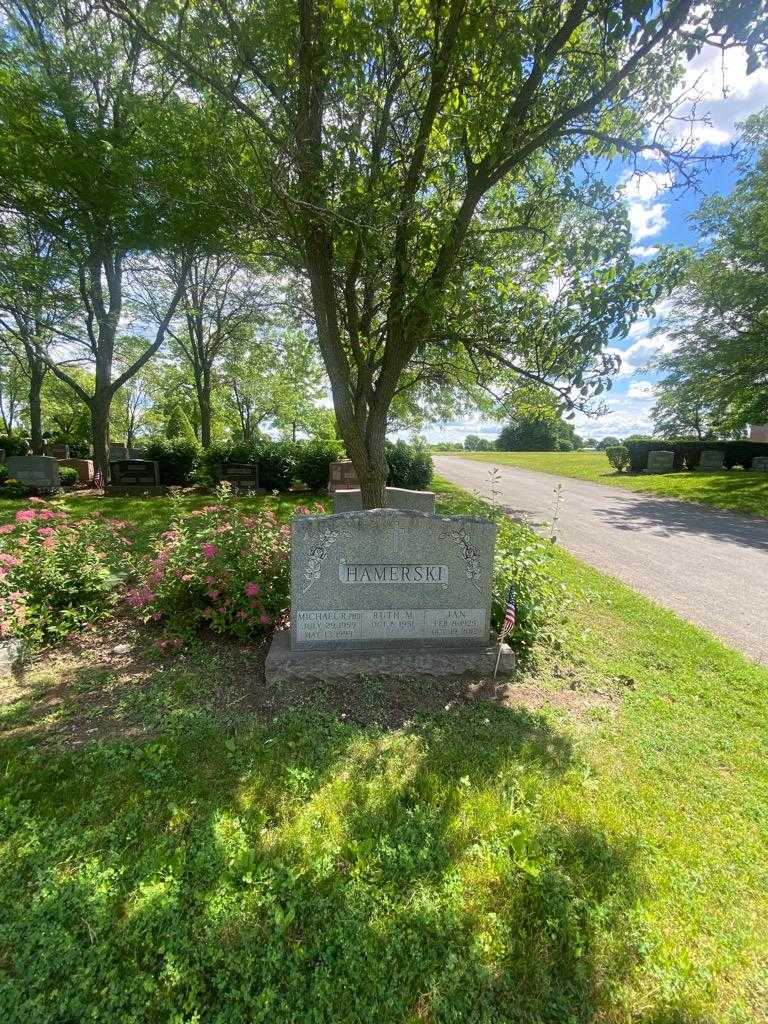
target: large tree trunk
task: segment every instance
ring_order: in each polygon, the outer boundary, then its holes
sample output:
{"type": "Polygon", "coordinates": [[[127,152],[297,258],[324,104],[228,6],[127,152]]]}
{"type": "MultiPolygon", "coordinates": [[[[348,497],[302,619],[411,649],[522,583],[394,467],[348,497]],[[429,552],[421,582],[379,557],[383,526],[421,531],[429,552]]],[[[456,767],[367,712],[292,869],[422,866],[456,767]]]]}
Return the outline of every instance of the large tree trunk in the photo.
{"type": "Polygon", "coordinates": [[[109,475],[109,416],[111,401],[111,395],[107,392],[97,392],[91,399],[89,405],[91,416],[91,427],[94,467],[95,472],[100,478],[104,486],[108,483],[109,475]]]}
{"type": "Polygon", "coordinates": [[[200,422],[200,436],[202,447],[207,450],[211,444],[211,408],[210,383],[203,380],[197,383],[197,392],[200,422]]]}
{"type": "Polygon", "coordinates": [[[32,452],[35,455],[42,455],[44,451],[44,445],[42,431],[41,391],[44,377],[45,369],[38,364],[33,364],[30,369],[29,406],[30,428],[32,452]]]}

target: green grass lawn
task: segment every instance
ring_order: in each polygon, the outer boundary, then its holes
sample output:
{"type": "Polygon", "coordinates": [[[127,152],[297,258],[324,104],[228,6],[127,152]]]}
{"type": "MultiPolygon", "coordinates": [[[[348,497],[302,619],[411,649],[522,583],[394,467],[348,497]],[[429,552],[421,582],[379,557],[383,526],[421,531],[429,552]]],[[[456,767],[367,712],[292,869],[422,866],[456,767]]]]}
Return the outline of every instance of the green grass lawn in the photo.
{"type": "Polygon", "coordinates": [[[444,453],[500,465],[508,465],[530,470],[580,479],[681,500],[691,500],[742,513],[768,517],[768,472],[735,470],[716,472],[683,471],[666,474],[642,475],[617,474],[612,470],[603,452],[484,452],[480,453],[444,453]]]}
{"type": "MultiPolygon", "coordinates": [[[[127,635],[135,650],[128,661],[95,660],[87,640],[38,661],[7,687],[0,724],[0,1021],[30,1024],[65,1022],[449,1022],[733,1024],[768,1020],[768,750],[768,673],[682,621],[552,546],[550,571],[567,584],[569,598],[559,643],[542,650],[511,687],[445,695],[403,680],[397,692],[371,678],[343,695],[322,684],[300,696],[265,692],[264,680],[245,676],[249,653],[201,646],[176,659],[157,659],[140,633],[127,635]],[[405,694],[429,710],[396,722],[379,714],[405,694]]],[[[124,502],[119,514],[146,523],[171,513],[164,502],[124,502]]],[[[441,509],[454,512],[483,510],[476,500],[441,482],[441,509]]]]}

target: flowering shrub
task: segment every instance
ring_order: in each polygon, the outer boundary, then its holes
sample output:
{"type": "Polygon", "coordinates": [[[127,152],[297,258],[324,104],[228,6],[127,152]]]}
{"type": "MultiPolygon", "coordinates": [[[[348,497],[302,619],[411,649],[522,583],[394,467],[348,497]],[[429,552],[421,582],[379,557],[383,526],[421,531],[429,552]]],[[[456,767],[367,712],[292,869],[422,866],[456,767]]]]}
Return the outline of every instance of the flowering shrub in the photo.
{"type": "Polygon", "coordinates": [[[247,515],[224,501],[176,519],[171,528],[163,534],[140,584],[128,592],[128,602],[143,613],[146,619],[165,622],[170,631],[177,633],[205,625],[216,632],[246,638],[266,633],[285,618],[289,605],[290,568],[290,526],[279,523],[271,510],[261,510],[247,515]]]}
{"type": "Polygon", "coordinates": [[[107,612],[117,600],[117,589],[127,575],[130,540],[124,535],[129,523],[95,514],[84,520],[75,520],[66,513],[55,509],[39,498],[31,498],[29,506],[17,512],[12,523],[0,526],[0,638],[23,636],[36,642],[61,637],[107,612]]]}

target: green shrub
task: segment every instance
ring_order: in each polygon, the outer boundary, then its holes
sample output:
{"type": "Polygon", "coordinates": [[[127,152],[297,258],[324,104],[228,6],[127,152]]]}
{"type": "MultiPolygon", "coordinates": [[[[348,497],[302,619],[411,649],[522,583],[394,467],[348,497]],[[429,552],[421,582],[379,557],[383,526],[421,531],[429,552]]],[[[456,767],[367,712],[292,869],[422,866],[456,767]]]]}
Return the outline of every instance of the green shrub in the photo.
{"type": "Polygon", "coordinates": [[[0,495],[4,498],[28,498],[32,492],[28,486],[13,478],[7,477],[4,481],[0,483],[0,495]]]}
{"type": "Polygon", "coordinates": [[[611,466],[616,472],[623,473],[628,467],[630,463],[630,454],[628,449],[623,445],[613,445],[604,450],[611,466]]]}
{"type": "Polygon", "coordinates": [[[530,528],[503,518],[499,522],[495,553],[492,601],[492,628],[497,634],[504,620],[510,583],[514,585],[517,611],[515,630],[506,640],[520,655],[525,655],[536,641],[546,640],[561,621],[566,602],[566,589],[564,584],[553,579],[550,563],[550,545],[530,528]]]}
{"type": "Polygon", "coordinates": [[[76,469],[72,467],[59,467],[59,477],[62,486],[68,488],[73,487],[77,482],[78,478],[78,474],[76,469]]]}
{"type": "Polygon", "coordinates": [[[251,514],[245,514],[225,500],[190,515],[179,517],[163,535],[144,571],[141,584],[128,592],[127,601],[147,618],[164,622],[177,635],[205,625],[218,633],[232,635],[244,639],[266,634],[285,618],[289,607],[290,569],[290,526],[279,523],[272,511],[263,509],[251,514]]]}
{"type": "Polygon", "coordinates": [[[116,602],[120,585],[127,574],[126,549],[131,543],[123,534],[129,524],[92,512],[84,519],[73,519],[65,512],[52,509],[43,499],[33,498],[29,507],[17,512],[13,523],[0,527],[0,637],[23,636],[35,642],[60,638],[106,613],[116,602]]]}
{"type": "Polygon", "coordinates": [[[27,439],[15,434],[5,434],[0,440],[0,447],[4,450],[6,457],[19,456],[27,455],[30,450],[30,445],[27,439]]]}
{"type": "Polygon", "coordinates": [[[322,490],[327,486],[329,479],[329,467],[331,463],[339,460],[342,456],[344,449],[340,441],[315,439],[296,443],[295,477],[303,482],[312,490],[322,490]]]}
{"type": "Polygon", "coordinates": [[[158,463],[161,484],[171,486],[183,486],[192,483],[201,457],[201,450],[196,441],[192,441],[180,439],[155,439],[145,446],[145,458],[158,463]]]}
{"type": "Polygon", "coordinates": [[[88,459],[92,457],[89,444],[87,442],[79,441],[72,442],[68,442],[69,448],[70,458],[77,459],[88,459]]]}
{"type": "Polygon", "coordinates": [[[174,405],[170,412],[165,428],[165,435],[167,439],[174,441],[186,441],[190,443],[197,443],[197,438],[193,427],[187,415],[179,405],[174,405]]]}
{"type": "Polygon", "coordinates": [[[267,440],[256,443],[256,460],[259,466],[259,485],[267,490],[287,491],[296,475],[297,453],[300,442],[267,440]]]}
{"type": "Polygon", "coordinates": [[[294,479],[300,479],[312,489],[322,489],[328,484],[329,464],[343,455],[343,447],[339,441],[316,439],[299,441],[275,440],[262,438],[252,443],[227,441],[213,444],[202,456],[198,477],[201,483],[211,486],[220,478],[216,465],[230,462],[259,463],[259,485],[267,490],[287,491],[294,479]]]}
{"type": "Polygon", "coordinates": [[[739,465],[745,469],[750,469],[754,456],[768,456],[768,443],[745,441],[680,440],[671,441],[657,440],[628,442],[626,446],[630,453],[630,468],[632,472],[641,472],[647,467],[648,455],[650,451],[670,451],[674,453],[674,470],[681,470],[685,467],[691,469],[696,468],[699,463],[701,452],[705,450],[718,450],[724,452],[724,469],[731,469],[739,465]]]}
{"type": "Polygon", "coordinates": [[[409,445],[402,440],[395,443],[386,443],[386,455],[389,468],[388,482],[390,486],[415,490],[424,490],[428,488],[432,478],[433,470],[433,463],[431,454],[428,448],[422,445],[409,445]]]}

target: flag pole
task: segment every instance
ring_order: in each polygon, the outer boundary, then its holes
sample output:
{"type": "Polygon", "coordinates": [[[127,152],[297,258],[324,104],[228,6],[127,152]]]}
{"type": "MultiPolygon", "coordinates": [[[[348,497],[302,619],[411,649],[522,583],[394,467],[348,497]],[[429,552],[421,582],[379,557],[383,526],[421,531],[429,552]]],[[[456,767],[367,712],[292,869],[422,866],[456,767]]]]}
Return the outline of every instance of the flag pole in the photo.
{"type": "Polygon", "coordinates": [[[497,657],[493,677],[494,682],[496,679],[499,667],[502,649],[503,642],[503,638],[499,638],[499,643],[497,657]]]}

